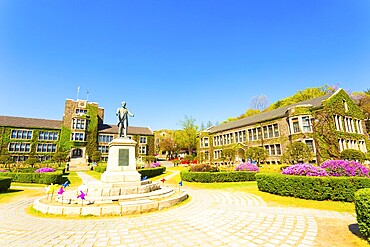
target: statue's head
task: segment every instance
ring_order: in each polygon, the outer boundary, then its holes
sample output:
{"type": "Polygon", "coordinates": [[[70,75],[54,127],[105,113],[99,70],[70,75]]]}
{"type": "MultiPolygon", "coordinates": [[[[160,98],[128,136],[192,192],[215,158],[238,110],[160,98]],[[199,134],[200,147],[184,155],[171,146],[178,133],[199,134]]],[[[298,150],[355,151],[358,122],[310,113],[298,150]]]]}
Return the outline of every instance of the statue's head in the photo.
{"type": "Polygon", "coordinates": [[[123,108],[124,107],[126,106],[126,102],[123,101],[121,104],[123,108]]]}

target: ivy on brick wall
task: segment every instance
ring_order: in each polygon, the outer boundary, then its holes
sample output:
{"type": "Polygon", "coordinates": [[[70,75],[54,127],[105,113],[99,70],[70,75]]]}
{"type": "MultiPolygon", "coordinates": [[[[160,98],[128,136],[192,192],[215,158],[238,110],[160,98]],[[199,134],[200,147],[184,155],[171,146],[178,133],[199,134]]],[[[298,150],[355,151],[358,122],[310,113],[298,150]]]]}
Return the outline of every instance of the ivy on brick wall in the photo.
{"type": "Polygon", "coordinates": [[[86,147],[87,155],[92,158],[93,153],[98,150],[98,109],[97,105],[93,105],[89,104],[87,106],[87,114],[90,118],[90,121],[88,126],[87,137],[87,143],[86,147]]]}

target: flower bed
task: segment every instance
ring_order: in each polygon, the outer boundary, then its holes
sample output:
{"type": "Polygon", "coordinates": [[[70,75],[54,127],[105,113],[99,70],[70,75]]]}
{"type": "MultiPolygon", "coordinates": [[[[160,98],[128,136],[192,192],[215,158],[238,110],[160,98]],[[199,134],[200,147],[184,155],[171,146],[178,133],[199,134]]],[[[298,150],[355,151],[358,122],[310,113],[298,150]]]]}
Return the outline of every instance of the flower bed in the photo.
{"type": "Polygon", "coordinates": [[[325,176],[327,177],[313,176],[302,176],[278,174],[261,173],[256,175],[256,179],[258,188],[261,191],[283,196],[290,196],[304,199],[319,200],[326,200],[341,201],[354,202],[354,193],[360,189],[370,187],[370,179],[363,177],[333,177],[325,176]]]}
{"type": "Polygon", "coordinates": [[[255,165],[251,163],[247,162],[244,162],[240,164],[235,167],[235,171],[249,171],[258,172],[259,170],[259,168],[255,165]]]}

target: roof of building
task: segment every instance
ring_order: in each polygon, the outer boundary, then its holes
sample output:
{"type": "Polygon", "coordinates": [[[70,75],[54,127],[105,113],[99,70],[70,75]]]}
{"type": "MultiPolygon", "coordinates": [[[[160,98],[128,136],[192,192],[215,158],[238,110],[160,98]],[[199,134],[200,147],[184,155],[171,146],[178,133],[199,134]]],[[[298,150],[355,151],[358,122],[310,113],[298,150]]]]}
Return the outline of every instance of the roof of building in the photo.
{"type": "Polygon", "coordinates": [[[322,106],[322,101],[326,100],[336,92],[326,94],[323,96],[308,100],[307,100],[286,106],[276,109],[264,112],[260,114],[247,117],[242,119],[227,123],[212,127],[209,130],[210,133],[214,133],[227,130],[241,127],[251,125],[262,122],[272,119],[283,117],[288,109],[291,107],[299,105],[312,105],[313,108],[317,108],[321,106],[322,106]]]}
{"type": "Polygon", "coordinates": [[[0,116],[0,126],[16,127],[21,128],[37,128],[56,129],[60,129],[61,127],[62,121],[58,120],[39,119],[35,118],[16,117],[12,116],[0,116]]]}
{"type": "MultiPolygon", "coordinates": [[[[130,135],[153,135],[153,131],[148,127],[141,127],[129,126],[128,129],[127,134],[130,135]]],[[[118,126],[116,125],[103,124],[99,125],[99,133],[103,133],[116,134],[118,133],[118,126]]]]}

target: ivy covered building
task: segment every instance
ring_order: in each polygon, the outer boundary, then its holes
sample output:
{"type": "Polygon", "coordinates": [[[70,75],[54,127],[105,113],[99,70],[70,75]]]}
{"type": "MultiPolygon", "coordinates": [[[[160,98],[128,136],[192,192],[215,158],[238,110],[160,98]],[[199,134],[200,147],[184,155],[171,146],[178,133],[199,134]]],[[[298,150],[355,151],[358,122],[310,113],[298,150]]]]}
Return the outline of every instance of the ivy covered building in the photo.
{"type": "MultiPolygon", "coordinates": [[[[86,165],[93,152],[100,150],[102,154],[102,158],[106,160],[108,156],[108,143],[118,136],[118,128],[116,124],[112,125],[104,123],[104,109],[99,107],[97,103],[91,102],[84,100],[76,100],[66,99],[63,120],[52,120],[31,118],[4,116],[0,116],[0,155],[11,155],[15,161],[23,161],[31,157],[35,157],[42,161],[50,159],[55,152],[62,151],[67,152],[71,165],[76,164],[86,165]]],[[[148,127],[140,127],[128,126],[128,137],[137,142],[136,157],[154,155],[154,135],[152,130],[148,127]]]]}
{"type": "Polygon", "coordinates": [[[356,149],[366,153],[370,148],[369,136],[365,129],[364,116],[361,110],[343,89],[338,89],[336,92],[327,94],[323,96],[294,104],[231,122],[211,127],[199,133],[198,154],[204,162],[213,163],[223,163],[224,159],[223,150],[228,149],[234,149],[236,152],[236,161],[241,161],[245,156],[245,151],[250,147],[262,147],[267,151],[268,155],[265,163],[270,164],[277,164],[281,163],[281,158],[288,144],[295,142],[303,142],[309,146],[313,154],[313,158],[312,162],[321,162],[327,159],[339,158],[341,152],[346,149],[356,149]]]}

